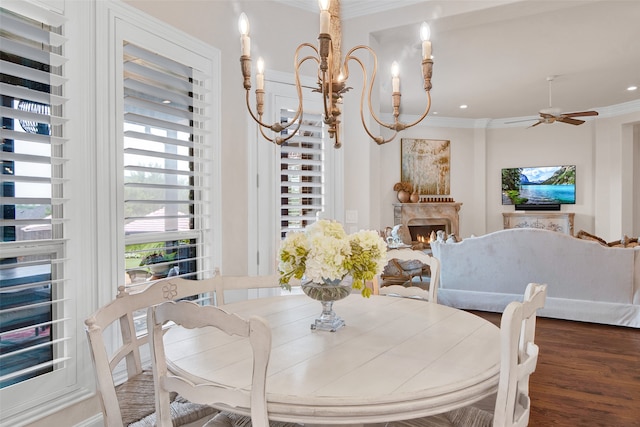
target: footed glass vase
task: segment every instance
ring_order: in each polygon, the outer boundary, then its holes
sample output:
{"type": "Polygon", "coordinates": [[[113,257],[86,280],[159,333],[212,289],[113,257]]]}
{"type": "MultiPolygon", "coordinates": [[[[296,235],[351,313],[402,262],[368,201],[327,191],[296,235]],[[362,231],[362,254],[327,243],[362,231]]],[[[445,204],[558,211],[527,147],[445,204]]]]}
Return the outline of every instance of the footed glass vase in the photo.
{"type": "Polygon", "coordinates": [[[324,283],[306,282],[301,285],[303,292],[311,298],[321,302],[322,306],[322,311],[320,317],[316,319],[311,325],[311,330],[319,330],[335,332],[342,327],[345,326],[345,322],[333,310],[333,302],[346,298],[351,292],[351,282],[345,282],[341,281],[337,281],[324,283]]]}

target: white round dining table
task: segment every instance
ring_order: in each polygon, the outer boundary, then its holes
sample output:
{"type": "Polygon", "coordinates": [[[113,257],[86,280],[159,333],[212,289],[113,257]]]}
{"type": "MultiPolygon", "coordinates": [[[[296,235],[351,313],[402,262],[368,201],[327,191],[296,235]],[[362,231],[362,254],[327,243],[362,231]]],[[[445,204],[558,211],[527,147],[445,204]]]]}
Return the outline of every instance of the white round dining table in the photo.
{"type": "MultiPolygon", "coordinates": [[[[304,295],[289,295],[248,300],[222,306],[225,310],[246,317],[257,315],[266,319],[272,328],[272,346],[266,387],[269,418],[274,420],[314,424],[357,424],[393,421],[437,414],[473,403],[497,391],[500,360],[500,328],[475,315],[450,307],[413,299],[385,296],[367,298],[354,294],[334,304],[334,311],[346,321],[346,326],[335,332],[311,330],[310,325],[321,312],[321,304],[304,295]]],[[[170,371],[183,373],[189,372],[193,382],[212,381],[234,388],[250,388],[252,356],[248,340],[236,337],[228,337],[213,328],[193,330],[172,326],[165,335],[165,349],[170,371]]],[[[249,414],[245,408],[234,408],[239,413],[249,414]]]]}

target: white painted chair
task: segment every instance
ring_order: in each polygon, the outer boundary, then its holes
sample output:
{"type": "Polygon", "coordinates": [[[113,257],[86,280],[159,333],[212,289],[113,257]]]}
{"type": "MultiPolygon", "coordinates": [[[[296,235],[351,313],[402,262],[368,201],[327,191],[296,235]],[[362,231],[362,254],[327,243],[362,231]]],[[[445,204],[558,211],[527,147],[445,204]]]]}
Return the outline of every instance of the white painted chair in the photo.
{"type": "MultiPolygon", "coordinates": [[[[393,259],[397,259],[401,261],[418,260],[430,267],[430,279],[426,290],[419,286],[390,285],[384,286],[378,286],[378,294],[383,295],[390,295],[415,298],[437,303],[437,293],[439,285],[440,267],[439,261],[434,257],[420,250],[404,249],[392,249],[387,252],[386,257],[388,261],[393,259]]],[[[424,283],[424,279],[420,276],[419,280],[424,283]]]]}
{"type": "MultiPolygon", "coordinates": [[[[225,291],[248,290],[258,290],[258,296],[261,290],[272,289],[278,290],[277,294],[280,294],[281,289],[279,283],[280,274],[273,274],[271,275],[245,276],[223,275],[218,275],[219,279],[216,283],[216,305],[221,306],[225,304],[225,291]]],[[[291,279],[290,283],[293,289],[300,286],[300,281],[296,279],[291,279]]],[[[284,293],[289,293],[289,291],[283,290],[284,293]]]]}
{"type": "Polygon", "coordinates": [[[531,283],[526,288],[523,302],[512,301],[506,308],[501,319],[501,360],[499,384],[493,414],[475,406],[470,406],[432,417],[389,423],[390,427],[528,427],[531,405],[529,394],[529,377],[536,370],[539,348],[534,342],[537,310],[544,307],[546,296],[546,285],[531,283]]]}
{"type": "MultiPolygon", "coordinates": [[[[147,323],[152,326],[151,340],[153,373],[156,381],[156,405],[158,409],[158,426],[172,427],[169,394],[173,390],[192,402],[235,408],[250,409],[252,425],[256,427],[267,427],[269,424],[266,403],[266,375],[271,349],[271,330],[266,321],[258,316],[252,316],[246,320],[235,314],[228,313],[221,308],[212,306],[201,306],[189,301],[163,303],[149,310],[147,323]],[[249,338],[253,353],[253,372],[251,390],[225,388],[215,383],[193,383],[184,376],[168,372],[163,341],[163,325],[171,322],[189,329],[213,326],[228,334],[249,338]]],[[[223,425],[224,421],[214,418],[210,425],[223,425]]]]}
{"type": "MultiPolygon", "coordinates": [[[[96,374],[97,390],[100,397],[103,411],[104,423],[105,427],[123,427],[152,415],[155,411],[155,397],[152,373],[149,366],[143,366],[141,348],[148,344],[148,335],[145,329],[146,313],[148,307],[168,301],[194,296],[213,295],[218,278],[199,280],[187,280],[183,278],[172,277],[149,284],[139,291],[130,291],[121,285],[116,299],[98,310],[85,320],[86,330],[96,374]],[[113,344],[117,347],[112,352],[107,349],[113,344]]],[[[209,407],[186,402],[179,398],[172,403],[176,416],[176,425],[182,425],[218,412],[209,407]]]]}

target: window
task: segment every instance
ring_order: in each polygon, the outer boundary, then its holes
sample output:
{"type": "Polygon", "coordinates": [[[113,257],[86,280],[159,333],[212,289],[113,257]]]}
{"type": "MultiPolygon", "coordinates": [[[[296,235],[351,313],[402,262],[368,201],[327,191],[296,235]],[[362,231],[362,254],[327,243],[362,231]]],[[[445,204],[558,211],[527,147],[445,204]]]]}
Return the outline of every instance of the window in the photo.
{"type": "MultiPolygon", "coordinates": [[[[315,221],[319,211],[328,218],[336,219],[342,193],[340,189],[342,180],[341,166],[343,150],[334,149],[322,119],[323,106],[320,97],[309,88],[315,85],[314,79],[303,80],[304,114],[300,128],[294,136],[280,146],[267,141],[256,132],[255,145],[249,156],[250,173],[257,173],[256,190],[249,196],[254,200],[256,209],[249,214],[249,233],[257,237],[249,241],[249,258],[253,259],[254,254],[258,253],[256,265],[249,265],[249,274],[271,274],[276,271],[278,246],[288,231],[299,231],[315,221]]],[[[285,82],[294,81],[292,76],[269,72],[269,76],[274,75],[274,81],[265,81],[265,122],[271,123],[277,121],[288,124],[293,118],[299,104],[295,87],[285,82]]],[[[294,132],[297,126],[293,125],[282,133],[294,132]]]]}
{"type": "MultiPolygon", "coordinates": [[[[301,231],[308,225],[316,221],[317,213],[323,211],[325,190],[324,185],[325,170],[324,157],[325,145],[322,116],[305,111],[300,128],[296,134],[281,146],[279,159],[280,165],[280,237],[284,238],[289,231],[301,231]]],[[[295,111],[280,109],[281,123],[289,123],[295,115],[295,111]]],[[[289,129],[282,132],[288,135],[296,129],[289,129]]]]}
{"type": "Polygon", "coordinates": [[[61,15],[26,4],[18,5],[10,3],[0,9],[1,24],[1,74],[0,89],[2,116],[2,150],[0,154],[2,165],[2,207],[0,275],[0,312],[2,319],[0,330],[0,388],[4,389],[42,375],[56,375],[66,368],[73,354],[67,342],[73,325],[69,322],[65,298],[65,251],[66,245],[64,228],[65,182],[65,149],[64,90],[66,81],[64,75],[64,19],[61,15]]]}
{"type": "Polygon", "coordinates": [[[124,111],[123,122],[124,142],[123,153],[124,175],[124,217],[126,282],[132,284],[176,275],[193,279],[202,268],[203,240],[202,236],[208,227],[207,203],[209,190],[206,175],[211,163],[211,151],[205,143],[205,103],[207,77],[198,70],[125,40],[123,46],[123,91],[124,111]]]}
{"type": "MultiPolygon", "coordinates": [[[[113,178],[118,183],[113,196],[118,202],[115,206],[104,198],[101,202],[120,220],[111,224],[118,243],[117,253],[110,252],[106,255],[119,264],[116,283],[131,287],[144,286],[150,281],[176,275],[190,280],[209,277],[213,274],[216,247],[212,238],[212,225],[216,220],[213,186],[218,154],[214,145],[218,92],[214,86],[213,76],[217,61],[217,51],[141,15],[129,16],[132,10],[123,8],[114,20],[115,36],[110,45],[110,56],[115,71],[110,86],[115,88],[113,109],[118,146],[109,145],[117,162],[106,173],[119,172],[113,178]]],[[[141,312],[135,320],[138,333],[146,331],[146,313],[141,312]]],[[[202,295],[203,303],[210,303],[212,295],[202,295]]],[[[111,296],[117,290],[112,282],[111,296]]]]}
{"type": "Polygon", "coordinates": [[[165,264],[187,278],[206,274],[218,260],[219,244],[213,238],[212,225],[219,221],[218,193],[213,190],[219,166],[219,76],[219,51],[144,14],[120,1],[86,2],[55,0],[0,1],[0,98],[2,114],[0,164],[0,237],[0,425],[26,425],[47,413],[58,411],[93,394],[93,367],[86,348],[83,319],[115,296],[116,286],[150,265],[139,266],[146,247],[167,253],[165,264]],[[128,256],[135,257],[136,268],[126,266],[128,256]]]}

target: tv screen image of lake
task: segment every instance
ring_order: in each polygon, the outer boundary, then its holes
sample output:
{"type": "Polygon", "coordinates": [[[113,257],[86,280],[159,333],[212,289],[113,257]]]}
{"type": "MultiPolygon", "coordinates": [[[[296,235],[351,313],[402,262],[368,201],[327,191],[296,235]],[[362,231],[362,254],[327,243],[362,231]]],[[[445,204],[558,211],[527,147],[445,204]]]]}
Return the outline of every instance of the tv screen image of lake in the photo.
{"type": "Polygon", "coordinates": [[[526,204],[571,204],[575,203],[575,184],[566,184],[564,185],[522,185],[520,189],[520,197],[528,199],[526,204]]]}
{"type": "Polygon", "coordinates": [[[523,206],[546,205],[575,204],[576,200],[575,186],[576,182],[576,165],[565,165],[561,166],[528,167],[520,168],[502,168],[502,205],[514,204],[523,206]]]}

